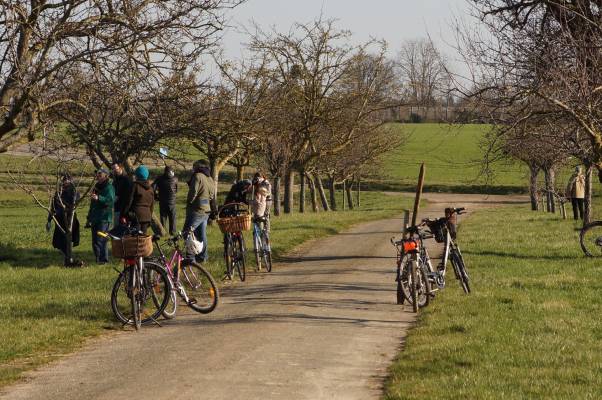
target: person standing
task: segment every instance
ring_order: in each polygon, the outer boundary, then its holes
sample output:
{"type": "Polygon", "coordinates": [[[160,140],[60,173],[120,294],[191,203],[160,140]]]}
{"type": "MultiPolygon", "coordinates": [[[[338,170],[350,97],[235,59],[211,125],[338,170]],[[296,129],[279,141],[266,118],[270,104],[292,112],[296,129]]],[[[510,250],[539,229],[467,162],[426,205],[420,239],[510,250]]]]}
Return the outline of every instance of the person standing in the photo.
{"type": "Polygon", "coordinates": [[[108,253],[107,238],[98,235],[98,232],[104,232],[108,231],[113,218],[113,210],[115,199],[115,190],[109,179],[109,172],[104,169],[99,169],[96,173],[96,183],[90,195],[91,199],[89,212],[87,218],[88,224],[91,228],[92,234],[92,245],[97,264],[103,264],[108,262],[108,253]]]}
{"type": "Polygon", "coordinates": [[[215,198],[215,184],[211,176],[208,162],[205,160],[198,160],[193,165],[193,171],[188,183],[189,188],[186,203],[186,215],[183,232],[193,231],[197,240],[202,241],[204,245],[201,253],[195,257],[198,262],[205,262],[209,259],[207,250],[208,246],[206,231],[209,214],[216,209],[215,198]]]}
{"type": "Polygon", "coordinates": [[[115,195],[114,213],[113,224],[113,228],[119,224],[121,210],[125,205],[126,201],[129,199],[132,182],[125,172],[121,164],[116,163],[112,165],[113,184],[115,195]]]}
{"type": "Polygon", "coordinates": [[[64,254],[64,267],[81,266],[84,263],[74,261],[72,257],[72,248],[78,246],[80,241],[80,225],[75,210],[75,206],[80,197],[69,174],[64,174],[61,179],[61,186],[54,196],[50,212],[47,219],[46,230],[50,231],[53,219],[55,222],[55,228],[53,234],[52,245],[64,254]]]}
{"type": "Polygon", "coordinates": [[[155,197],[159,202],[159,208],[161,224],[165,228],[168,221],[169,223],[169,231],[170,235],[176,235],[176,196],[178,188],[178,182],[173,170],[170,166],[166,166],[163,175],[159,176],[153,183],[153,188],[156,195],[155,197]]]}
{"type": "Polygon", "coordinates": [[[584,218],[584,209],[585,187],[585,177],[582,172],[581,166],[577,166],[574,173],[569,180],[566,191],[566,197],[570,198],[572,206],[574,218],[576,220],[584,218]]]}
{"type": "Polygon", "coordinates": [[[139,165],[135,171],[135,180],[130,191],[129,196],[125,202],[120,212],[120,223],[124,219],[134,222],[139,230],[146,234],[151,224],[154,204],[154,192],[148,179],[149,172],[145,165],[139,165]]]}

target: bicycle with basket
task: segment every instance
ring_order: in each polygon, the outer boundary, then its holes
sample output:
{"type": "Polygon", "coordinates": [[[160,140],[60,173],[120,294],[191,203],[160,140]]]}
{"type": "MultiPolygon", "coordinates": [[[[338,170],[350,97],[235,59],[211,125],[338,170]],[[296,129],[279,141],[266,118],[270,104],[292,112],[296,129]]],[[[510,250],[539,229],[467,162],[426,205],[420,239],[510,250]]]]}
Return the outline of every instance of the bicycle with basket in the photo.
{"type": "Polygon", "coordinates": [[[231,203],[223,206],[218,210],[217,217],[217,223],[221,231],[224,235],[224,258],[226,265],[226,277],[232,281],[235,269],[241,282],[246,280],[246,250],[243,232],[251,230],[251,216],[248,205],[244,203],[231,203]]]}
{"type": "Polygon", "coordinates": [[[125,325],[133,325],[136,330],[140,329],[141,325],[150,322],[158,323],[157,320],[167,305],[171,296],[171,287],[167,273],[159,264],[144,259],[152,254],[153,250],[152,237],[143,234],[134,228],[127,227],[123,236],[115,235],[107,232],[101,235],[111,239],[112,254],[114,258],[122,259],[124,268],[119,274],[113,286],[111,297],[112,310],[117,319],[125,325]]]}

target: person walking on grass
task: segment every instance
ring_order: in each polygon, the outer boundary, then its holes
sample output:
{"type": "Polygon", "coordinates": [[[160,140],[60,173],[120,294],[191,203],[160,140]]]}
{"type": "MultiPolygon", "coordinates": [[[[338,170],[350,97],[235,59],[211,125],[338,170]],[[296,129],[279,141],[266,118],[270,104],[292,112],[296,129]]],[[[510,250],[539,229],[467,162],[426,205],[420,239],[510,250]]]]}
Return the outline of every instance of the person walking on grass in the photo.
{"type": "Polygon", "coordinates": [[[163,175],[159,176],[152,184],[155,195],[155,199],[159,201],[159,208],[161,225],[166,228],[169,221],[169,231],[170,235],[176,235],[176,196],[178,188],[178,182],[173,170],[170,166],[166,166],[163,175]]]}
{"type": "Polygon", "coordinates": [[[198,160],[193,165],[193,171],[188,183],[189,188],[186,201],[186,216],[183,231],[185,233],[193,231],[197,240],[202,241],[204,245],[201,253],[196,256],[196,261],[201,262],[205,262],[209,259],[207,250],[208,246],[206,230],[207,230],[207,224],[210,214],[216,210],[215,198],[216,194],[215,184],[211,176],[208,162],[205,160],[198,160]]]}
{"type": "Polygon", "coordinates": [[[129,198],[132,182],[124,170],[121,164],[116,163],[112,165],[112,175],[113,179],[112,183],[114,188],[115,196],[113,227],[116,227],[119,223],[121,210],[125,205],[126,202],[129,198]]]}
{"type": "Polygon", "coordinates": [[[108,231],[113,218],[113,210],[115,199],[115,190],[109,179],[109,172],[104,169],[99,169],[96,173],[96,183],[90,196],[91,199],[89,212],[87,218],[87,226],[91,227],[92,235],[92,247],[97,263],[104,264],[108,262],[108,251],[107,238],[99,235],[98,232],[104,232],[108,231]]]}
{"type": "Polygon", "coordinates": [[[154,203],[154,193],[149,180],[149,172],[146,166],[140,164],[135,171],[135,180],[130,191],[130,193],[121,210],[120,222],[124,223],[131,220],[145,235],[151,225],[154,203]]]}
{"type": "Polygon", "coordinates": [[[566,191],[566,197],[570,199],[572,206],[574,218],[576,220],[584,218],[584,209],[585,187],[585,177],[582,172],[581,166],[577,166],[574,173],[569,180],[566,191]]]}
{"type": "Polygon", "coordinates": [[[69,267],[82,266],[84,262],[76,261],[72,258],[72,248],[78,246],[80,241],[80,225],[75,210],[76,203],[79,199],[80,195],[77,191],[69,174],[64,174],[61,179],[61,185],[55,194],[47,220],[46,229],[49,232],[52,226],[52,221],[55,220],[55,226],[53,234],[52,244],[54,248],[60,250],[64,257],[64,266],[69,267]],[[72,242],[69,247],[69,240],[72,242]],[[70,223],[70,229],[67,229],[70,223]]]}

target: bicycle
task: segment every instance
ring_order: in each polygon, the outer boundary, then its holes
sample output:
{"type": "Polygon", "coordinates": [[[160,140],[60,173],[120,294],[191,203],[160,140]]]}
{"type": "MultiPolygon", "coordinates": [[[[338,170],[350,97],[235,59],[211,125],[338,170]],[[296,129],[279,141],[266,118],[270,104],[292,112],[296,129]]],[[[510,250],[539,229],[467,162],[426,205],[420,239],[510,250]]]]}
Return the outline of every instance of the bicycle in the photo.
{"type": "Polygon", "coordinates": [[[262,260],[267,272],[271,272],[272,268],[272,261],[271,248],[268,229],[269,223],[269,214],[267,213],[262,217],[254,217],[252,221],[253,223],[253,234],[254,252],[256,261],[257,269],[261,271],[262,265],[262,260]]]}
{"type": "Polygon", "coordinates": [[[579,239],[581,248],[585,255],[589,257],[602,257],[602,221],[594,221],[590,223],[585,225],[581,230],[579,239]]]}
{"type": "MultiPolygon", "coordinates": [[[[443,289],[445,286],[445,278],[448,260],[450,260],[453,268],[456,279],[458,279],[463,290],[467,295],[471,292],[468,273],[459,246],[456,241],[456,216],[465,214],[465,208],[448,208],[445,210],[446,216],[438,219],[424,219],[422,225],[428,226],[430,232],[438,243],[444,243],[444,248],[443,257],[435,272],[433,269],[429,274],[429,278],[436,284],[438,289],[443,289]]],[[[425,252],[425,256],[428,260],[428,264],[432,270],[432,265],[428,256],[428,252],[425,252]]]]}
{"type": "Polygon", "coordinates": [[[411,237],[395,241],[391,237],[391,242],[397,250],[397,271],[396,275],[397,289],[397,304],[403,304],[406,298],[412,306],[414,312],[417,312],[419,308],[426,307],[429,303],[431,295],[431,290],[430,281],[428,277],[429,270],[423,256],[424,247],[423,242],[424,237],[422,233],[418,231],[417,227],[408,228],[411,237]]]}
{"type": "Polygon", "coordinates": [[[157,322],[158,317],[163,313],[171,296],[171,285],[166,271],[159,265],[151,261],[145,261],[144,257],[152,254],[152,242],[149,247],[150,237],[128,227],[127,235],[119,237],[106,232],[99,232],[102,237],[111,237],[113,256],[124,259],[124,269],[119,274],[113,286],[111,294],[111,304],[112,310],[117,319],[124,324],[133,325],[136,330],[140,329],[141,325],[150,322],[157,322]],[[148,302],[152,300],[152,308],[148,302]]]}
{"type": "Polygon", "coordinates": [[[235,269],[241,282],[245,281],[246,277],[246,248],[242,231],[250,229],[251,219],[247,205],[243,203],[231,203],[223,206],[218,210],[217,217],[217,222],[224,236],[224,258],[226,265],[226,277],[232,281],[235,269]]]}
{"type": "Polygon", "coordinates": [[[179,244],[180,240],[184,237],[181,232],[166,241],[168,246],[173,248],[173,252],[169,260],[160,244],[158,235],[153,237],[153,242],[159,253],[158,260],[167,273],[172,292],[168,305],[161,314],[167,319],[171,319],[176,316],[177,308],[177,302],[176,293],[193,310],[203,314],[211,313],[217,306],[219,299],[219,292],[215,281],[209,272],[195,261],[194,258],[185,256],[179,244]]]}

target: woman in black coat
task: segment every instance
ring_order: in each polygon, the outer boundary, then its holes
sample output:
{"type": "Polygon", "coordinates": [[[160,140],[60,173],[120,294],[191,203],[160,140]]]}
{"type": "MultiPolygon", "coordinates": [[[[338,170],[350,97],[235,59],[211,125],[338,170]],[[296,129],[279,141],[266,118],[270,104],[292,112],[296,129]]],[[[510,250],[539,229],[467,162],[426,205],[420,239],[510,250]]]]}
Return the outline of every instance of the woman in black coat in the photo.
{"type": "Polygon", "coordinates": [[[79,223],[74,208],[80,196],[76,189],[70,176],[66,173],[62,178],[61,187],[55,194],[52,202],[51,211],[48,216],[46,229],[49,231],[51,227],[51,223],[54,218],[55,226],[52,243],[53,247],[61,251],[65,257],[64,266],[80,266],[82,262],[75,262],[72,257],[71,249],[79,245],[80,239],[80,234],[79,223]],[[67,235],[65,232],[67,231],[69,212],[73,212],[73,222],[71,226],[71,238],[72,247],[68,249],[67,235]]]}

